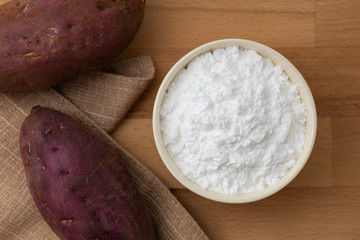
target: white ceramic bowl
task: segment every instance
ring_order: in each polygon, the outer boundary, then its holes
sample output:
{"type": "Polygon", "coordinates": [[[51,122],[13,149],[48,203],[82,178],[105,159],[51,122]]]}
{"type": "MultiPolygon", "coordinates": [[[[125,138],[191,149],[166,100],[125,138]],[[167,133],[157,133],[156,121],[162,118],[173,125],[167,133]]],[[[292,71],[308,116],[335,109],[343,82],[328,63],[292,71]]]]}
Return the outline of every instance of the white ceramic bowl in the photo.
{"type": "Polygon", "coordinates": [[[224,39],[205,44],[191,51],[178,61],[171,69],[165,77],[158,91],[155,102],[153,112],[153,131],[156,145],[160,155],[164,163],[173,176],[188,189],[206,198],[220,202],[233,203],[244,203],[259,200],[269,196],[277,192],[283,188],[294,179],[304,166],[308,159],[312,150],[315,141],[317,126],[317,115],[314,100],[310,90],[306,82],[300,73],[286,58],[276,51],[266,46],[256,42],[240,39],[224,39]],[[219,48],[231,47],[229,46],[238,46],[242,48],[255,50],[259,54],[272,60],[277,65],[281,66],[288,76],[291,81],[298,86],[299,91],[302,101],[306,107],[308,116],[307,117],[305,137],[305,143],[302,151],[297,159],[296,163],[279,182],[262,190],[250,193],[242,194],[226,194],[213,192],[205,189],[185,177],[170,156],[163,142],[160,124],[160,110],[164,96],[169,85],[180,70],[187,66],[195,57],[219,48]]]}

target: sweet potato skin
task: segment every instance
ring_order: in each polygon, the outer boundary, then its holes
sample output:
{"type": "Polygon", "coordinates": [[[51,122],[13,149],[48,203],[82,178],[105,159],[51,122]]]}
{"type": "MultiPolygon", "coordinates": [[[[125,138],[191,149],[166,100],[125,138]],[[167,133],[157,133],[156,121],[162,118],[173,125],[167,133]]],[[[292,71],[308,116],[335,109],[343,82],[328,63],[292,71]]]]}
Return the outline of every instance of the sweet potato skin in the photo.
{"type": "Polygon", "coordinates": [[[145,205],[136,187],[134,182],[122,160],[113,149],[97,137],[81,123],[60,112],[48,108],[36,107],[25,120],[20,131],[20,150],[25,169],[27,181],[31,194],[40,212],[53,231],[63,240],[97,239],[106,240],[112,239],[131,240],[155,240],[154,231],[145,205]]]}
{"type": "Polygon", "coordinates": [[[145,0],[14,0],[0,7],[0,91],[16,91],[34,89],[51,86],[64,81],[73,79],[81,74],[97,70],[109,64],[130,44],[142,22],[145,4],[145,0]]]}

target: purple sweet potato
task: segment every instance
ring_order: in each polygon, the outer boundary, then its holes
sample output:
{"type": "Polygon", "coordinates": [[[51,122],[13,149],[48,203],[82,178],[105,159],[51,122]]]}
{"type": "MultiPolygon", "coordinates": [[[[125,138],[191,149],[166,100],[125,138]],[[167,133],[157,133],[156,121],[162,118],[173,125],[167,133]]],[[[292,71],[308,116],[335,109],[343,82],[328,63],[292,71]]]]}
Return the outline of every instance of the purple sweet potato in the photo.
{"type": "Polygon", "coordinates": [[[0,90],[13,91],[33,89],[54,85],[63,81],[73,79],[82,74],[97,70],[111,63],[132,41],[143,19],[145,0],[14,0],[0,7],[0,90]]]}
{"type": "Polygon", "coordinates": [[[41,214],[52,229],[61,239],[74,240],[110,240],[155,240],[152,224],[145,205],[136,186],[121,157],[109,146],[81,123],[58,111],[37,106],[33,109],[22,125],[20,136],[20,150],[25,169],[27,181],[31,194],[41,214]]]}

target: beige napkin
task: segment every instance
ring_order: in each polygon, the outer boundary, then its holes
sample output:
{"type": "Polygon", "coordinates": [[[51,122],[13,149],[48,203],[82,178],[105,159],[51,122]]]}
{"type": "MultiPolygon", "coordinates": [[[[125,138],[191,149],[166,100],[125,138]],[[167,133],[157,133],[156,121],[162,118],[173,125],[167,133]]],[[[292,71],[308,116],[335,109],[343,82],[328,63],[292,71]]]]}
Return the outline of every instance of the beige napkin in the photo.
{"type": "Polygon", "coordinates": [[[122,61],[112,65],[105,69],[106,72],[97,72],[79,78],[75,81],[67,82],[54,88],[68,99],[76,106],[85,113],[101,127],[106,131],[110,132],[122,118],[146,88],[154,77],[155,71],[153,64],[150,57],[146,56],[122,61]]]}
{"type": "Polygon", "coordinates": [[[148,207],[158,239],[165,240],[173,239],[194,240],[209,239],[162,182],[141,163],[112,139],[103,129],[110,131],[125,114],[147,86],[154,75],[154,68],[150,57],[141,57],[120,62],[106,70],[113,73],[97,72],[56,87],[57,91],[50,89],[14,93],[0,92],[0,240],[47,240],[58,239],[42,218],[37,209],[28,190],[22,163],[20,158],[18,142],[19,129],[24,119],[29,113],[33,106],[40,105],[54,108],[70,115],[84,122],[100,137],[110,144],[123,157],[139,188],[148,207]],[[57,92],[63,93],[65,97],[57,92]]]}

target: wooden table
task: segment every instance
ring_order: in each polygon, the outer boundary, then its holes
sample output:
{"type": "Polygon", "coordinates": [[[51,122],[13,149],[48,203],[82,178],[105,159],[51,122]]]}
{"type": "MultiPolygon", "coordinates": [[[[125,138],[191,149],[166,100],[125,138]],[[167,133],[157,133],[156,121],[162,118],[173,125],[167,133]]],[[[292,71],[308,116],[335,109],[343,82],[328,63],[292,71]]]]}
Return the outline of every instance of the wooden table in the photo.
{"type": "MultiPolygon", "coordinates": [[[[143,25],[131,46],[122,54],[121,58],[149,55],[153,58],[156,68],[156,76],[153,82],[125,119],[121,121],[112,136],[152,170],[169,188],[205,231],[211,239],[219,240],[242,239],[360,239],[360,0],[216,0],[148,0],[143,25]],[[198,196],[187,190],[171,176],[160,159],[155,146],[152,131],[152,110],[156,93],[165,75],[175,62],[189,51],[198,46],[207,42],[225,38],[243,38],[260,42],[277,50],[288,58],[303,74],[309,85],[315,98],[318,114],[318,132],[314,150],[306,166],[296,179],[287,187],[278,193],[266,199],[253,203],[237,205],[223,204],[208,200],[198,196]]],[[[0,0],[1,4],[11,0],[0,0]]]]}
{"type": "Polygon", "coordinates": [[[360,239],[360,0],[273,0],[269,1],[251,0],[181,0],[151,0],[146,2],[147,6],[143,24],[133,43],[124,53],[122,58],[149,54],[153,59],[156,67],[156,76],[153,82],[125,119],[121,121],[112,136],[152,170],[169,188],[205,231],[211,239],[360,239]],[[254,203],[237,205],[223,204],[208,200],[198,196],[187,190],[171,176],[162,162],[156,150],[152,132],[152,108],[157,91],[165,75],[176,61],[192,49],[207,42],[224,38],[242,38],[261,42],[277,50],[290,60],[304,76],[310,87],[315,98],[318,114],[318,132],[314,150],[306,166],[294,181],[287,187],[278,193],[266,199],[254,203]]]}

